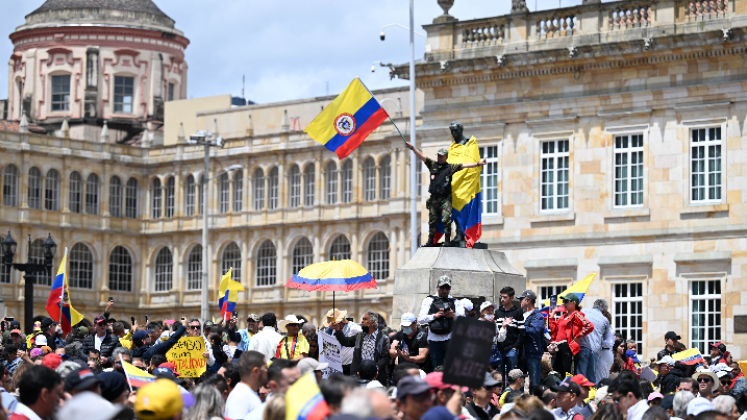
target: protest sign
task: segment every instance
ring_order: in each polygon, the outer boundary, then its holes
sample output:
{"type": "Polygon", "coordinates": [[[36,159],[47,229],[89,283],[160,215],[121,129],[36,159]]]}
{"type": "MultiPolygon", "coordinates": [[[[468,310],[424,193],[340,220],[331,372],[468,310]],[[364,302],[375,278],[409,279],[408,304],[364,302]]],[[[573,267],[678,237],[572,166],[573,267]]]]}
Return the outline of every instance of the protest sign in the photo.
{"type": "Polygon", "coordinates": [[[640,377],[641,379],[645,379],[649,381],[649,382],[653,382],[656,379],[657,375],[650,367],[646,366],[642,371],[640,377]]]}
{"type": "Polygon", "coordinates": [[[328,367],[323,372],[323,377],[326,378],[331,374],[337,372],[342,372],[341,354],[342,346],[336,338],[323,332],[319,332],[318,336],[319,342],[319,363],[328,363],[328,367]]]}
{"type": "Polygon", "coordinates": [[[443,381],[449,384],[465,386],[472,388],[480,388],[484,382],[485,374],[488,368],[494,338],[496,334],[496,324],[492,322],[480,321],[475,318],[457,317],[455,321],[449,346],[445,359],[443,381]]]}
{"type": "Polygon", "coordinates": [[[176,372],[185,377],[200,377],[206,370],[206,360],[202,354],[206,351],[203,337],[182,337],[166,354],[167,360],[175,365],[176,372]]]}

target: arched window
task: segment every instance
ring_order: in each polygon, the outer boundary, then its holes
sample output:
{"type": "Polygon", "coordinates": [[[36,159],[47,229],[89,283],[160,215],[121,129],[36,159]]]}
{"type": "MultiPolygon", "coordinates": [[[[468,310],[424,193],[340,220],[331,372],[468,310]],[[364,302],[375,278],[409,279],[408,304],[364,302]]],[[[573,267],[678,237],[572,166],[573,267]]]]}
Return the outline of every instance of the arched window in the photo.
{"type": "Polygon", "coordinates": [[[155,178],[152,183],[151,193],[152,195],[152,204],[151,219],[157,219],[161,217],[162,195],[162,191],[161,182],[159,178],[155,178]]]}
{"type": "Polygon", "coordinates": [[[337,166],[335,162],[332,161],[327,164],[325,171],[325,196],[326,204],[336,204],[338,199],[338,175],[337,166]]]}
{"type": "Polygon", "coordinates": [[[312,264],[313,260],[313,247],[311,243],[307,238],[303,237],[296,244],[293,249],[292,256],[292,275],[294,275],[307,266],[312,264]]]}
{"type": "Polygon", "coordinates": [[[295,208],[300,205],[301,195],[301,178],[300,171],[297,165],[293,165],[290,170],[289,173],[288,204],[290,208],[295,208]]]}
{"type": "Polygon", "coordinates": [[[363,176],[364,198],[365,201],[374,201],[376,198],[376,169],[374,159],[370,157],[364,161],[363,170],[363,176]]]}
{"type": "Polygon", "coordinates": [[[314,206],[315,184],[315,165],[312,163],[307,166],[304,173],[304,206],[314,206]]]}
{"type": "Polygon", "coordinates": [[[166,247],[164,247],[158,252],[155,263],[155,281],[154,283],[156,292],[165,291],[169,291],[172,289],[173,279],[173,260],[171,251],[166,247]]]}
{"type": "Polygon", "coordinates": [[[87,179],[86,186],[86,213],[88,214],[97,215],[99,212],[99,177],[95,174],[90,174],[87,179]]]}
{"type": "Polygon", "coordinates": [[[173,176],[168,178],[166,185],[165,192],[165,217],[170,218],[174,216],[175,204],[175,179],[173,176]]]}
{"type": "Polygon", "coordinates": [[[230,182],[228,173],[224,172],[219,176],[218,181],[218,191],[219,209],[219,213],[222,214],[227,213],[230,207],[230,182]]]}
{"type": "Polygon", "coordinates": [[[18,172],[17,167],[11,164],[6,167],[3,182],[3,205],[9,207],[16,207],[18,204],[18,172]]]}
{"type": "MultiPolygon", "coordinates": [[[[5,266],[5,260],[4,258],[0,258],[0,283],[9,284],[11,281],[11,274],[13,270],[8,267],[5,266]]],[[[2,242],[5,238],[4,236],[0,236],[0,242],[2,242]]]]}
{"type": "Polygon", "coordinates": [[[256,286],[270,286],[275,285],[277,274],[277,263],[276,248],[270,240],[265,240],[260,247],[257,254],[256,269],[256,286]]]}
{"type": "Polygon", "coordinates": [[[138,218],[138,181],[134,178],[130,178],[127,183],[126,190],[125,209],[126,213],[126,217],[135,219],[138,218]]]}
{"type": "Polygon", "coordinates": [[[351,249],[350,244],[347,238],[343,235],[338,235],[334,240],[330,248],[329,257],[329,261],[338,261],[352,258],[351,257],[351,249]]]}
{"type": "Polygon", "coordinates": [[[29,208],[36,209],[41,209],[41,202],[42,182],[42,178],[40,170],[36,167],[32,167],[29,171],[28,176],[28,186],[27,190],[28,194],[28,204],[29,208]]]}
{"type": "Polygon", "coordinates": [[[254,210],[260,210],[264,209],[265,205],[265,181],[264,172],[260,167],[254,172],[253,181],[253,194],[254,210]]]}
{"type": "Polygon", "coordinates": [[[82,182],[81,177],[78,172],[72,172],[70,176],[69,203],[70,211],[73,213],[82,213],[82,182]]]}
{"type": "Polygon", "coordinates": [[[110,179],[109,192],[109,212],[112,217],[121,217],[122,190],[122,186],[120,178],[116,176],[112,176],[110,179]]]}
{"type": "Polygon", "coordinates": [[[375,279],[382,280],[389,277],[389,241],[387,237],[384,233],[378,232],[380,233],[375,234],[368,244],[367,253],[368,270],[375,279]]]}
{"type": "Polygon", "coordinates": [[[238,170],[235,174],[233,178],[233,212],[241,212],[243,207],[243,170],[238,170]]]}
{"type": "Polygon", "coordinates": [[[93,255],[87,245],[81,243],[77,243],[70,249],[68,266],[69,284],[70,287],[78,288],[93,289],[93,255]]]}
{"type": "Polygon", "coordinates": [[[195,213],[195,181],[194,176],[190,174],[187,177],[185,183],[185,193],[184,191],[185,199],[185,216],[193,216],[195,213]]]}
{"type": "Polygon", "coordinates": [[[279,204],[279,174],[278,176],[279,171],[277,167],[274,167],[270,172],[268,181],[269,197],[269,209],[272,210],[277,209],[279,204]]]}
{"type": "MultiPolygon", "coordinates": [[[[30,249],[30,253],[29,257],[31,263],[44,265],[46,261],[45,256],[45,252],[42,239],[37,239],[32,242],[30,249]]],[[[35,285],[52,286],[52,273],[36,273],[36,278],[35,285]]]]}
{"type": "Polygon", "coordinates": [[[379,185],[380,189],[379,198],[385,200],[389,199],[391,195],[391,160],[390,156],[385,156],[382,160],[380,164],[379,185]]]}
{"type": "Polygon", "coordinates": [[[232,267],[233,269],[231,278],[236,281],[241,282],[241,274],[242,264],[241,251],[239,247],[235,242],[230,242],[223,251],[221,261],[221,276],[227,272],[232,267]]]}
{"type": "Polygon", "coordinates": [[[198,244],[193,247],[188,256],[187,271],[187,290],[200,290],[202,281],[202,258],[203,250],[202,246],[198,244]]]}
{"type": "Polygon", "coordinates": [[[132,292],[133,272],[133,264],[131,256],[128,250],[121,246],[116,246],[110,254],[109,265],[109,289],[114,291],[132,292]]]}
{"type": "Polygon", "coordinates": [[[198,193],[199,207],[199,214],[203,214],[205,204],[204,189],[204,175],[201,175],[199,179],[198,193]]]}
{"type": "Polygon", "coordinates": [[[352,160],[348,160],[343,164],[342,171],[342,203],[349,203],[352,201],[353,189],[353,167],[352,160]]]}
{"type": "Polygon", "coordinates": [[[45,187],[45,209],[52,211],[59,211],[59,175],[57,171],[52,169],[47,172],[45,187]]]}

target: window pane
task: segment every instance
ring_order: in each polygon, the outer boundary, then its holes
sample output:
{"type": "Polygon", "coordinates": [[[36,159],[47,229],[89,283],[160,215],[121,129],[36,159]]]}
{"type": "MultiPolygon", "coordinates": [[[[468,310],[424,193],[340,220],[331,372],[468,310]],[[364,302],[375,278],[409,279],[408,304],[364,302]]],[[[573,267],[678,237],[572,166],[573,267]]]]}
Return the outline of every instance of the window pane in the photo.
{"type": "Polygon", "coordinates": [[[52,88],[51,107],[52,111],[68,111],[70,107],[70,75],[61,75],[57,76],[52,76],[52,88]]]}

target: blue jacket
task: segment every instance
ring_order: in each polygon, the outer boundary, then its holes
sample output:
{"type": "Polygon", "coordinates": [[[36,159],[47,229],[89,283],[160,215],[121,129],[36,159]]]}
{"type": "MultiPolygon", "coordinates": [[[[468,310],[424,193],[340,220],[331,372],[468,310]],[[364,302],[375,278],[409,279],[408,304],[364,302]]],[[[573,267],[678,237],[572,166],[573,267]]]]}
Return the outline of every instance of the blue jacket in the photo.
{"type": "Polygon", "coordinates": [[[544,352],[544,343],[545,319],[542,313],[537,308],[534,311],[530,313],[524,321],[526,336],[524,343],[525,356],[528,358],[542,359],[544,352]]]}
{"type": "Polygon", "coordinates": [[[182,324],[177,330],[169,339],[163,342],[155,344],[149,348],[142,356],[145,363],[150,363],[150,360],[154,355],[159,354],[165,355],[179,340],[186,332],[186,328],[182,324]]]}

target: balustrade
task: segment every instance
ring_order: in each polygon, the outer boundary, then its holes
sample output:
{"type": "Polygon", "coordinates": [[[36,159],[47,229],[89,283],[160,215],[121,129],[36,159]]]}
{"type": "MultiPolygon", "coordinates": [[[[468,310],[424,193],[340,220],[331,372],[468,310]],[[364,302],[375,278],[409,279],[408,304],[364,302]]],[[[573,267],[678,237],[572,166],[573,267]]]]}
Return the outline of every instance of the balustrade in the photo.
{"type": "Polygon", "coordinates": [[[537,39],[545,39],[572,36],[576,30],[576,15],[572,13],[565,14],[557,15],[556,14],[540,17],[536,24],[536,29],[537,39]]]}
{"type": "Polygon", "coordinates": [[[504,33],[505,25],[496,23],[492,24],[488,23],[483,25],[471,26],[463,29],[462,38],[462,48],[474,48],[490,46],[501,44],[504,42],[504,33]]]}
{"type": "Polygon", "coordinates": [[[729,5],[728,0],[693,0],[688,2],[686,9],[687,21],[699,21],[726,17],[729,10],[729,5]]]}
{"type": "Polygon", "coordinates": [[[652,26],[654,23],[652,4],[648,3],[643,4],[633,5],[621,5],[616,7],[610,12],[609,21],[609,30],[622,30],[626,29],[652,26]]]}

